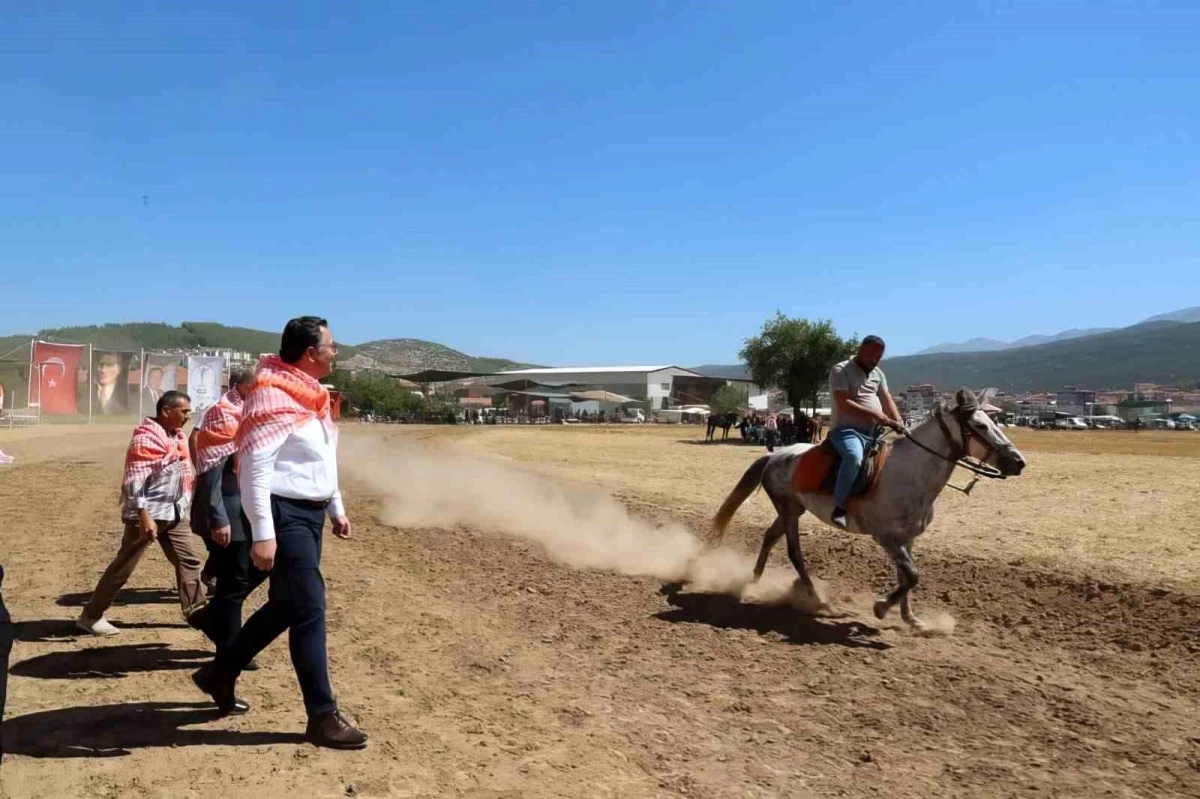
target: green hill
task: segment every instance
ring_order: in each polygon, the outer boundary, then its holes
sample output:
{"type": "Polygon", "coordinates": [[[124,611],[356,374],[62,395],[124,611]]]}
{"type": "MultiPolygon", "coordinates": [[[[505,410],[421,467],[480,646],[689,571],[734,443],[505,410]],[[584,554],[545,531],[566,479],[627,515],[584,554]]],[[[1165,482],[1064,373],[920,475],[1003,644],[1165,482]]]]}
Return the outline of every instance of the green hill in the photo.
{"type": "Polygon", "coordinates": [[[1134,382],[1152,382],[1164,384],[1194,383],[1200,379],[1200,323],[1163,322],[1145,323],[1097,335],[1034,346],[995,352],[946,353],[886,358],[884,364],[890,386],[894,392],[912,384],[929,383],[947,389],[962,386],[978,388],[991,386],[1007,391],[1056,390],[1066,385],[1098,389],[1132,388],[1134,382]]]}
{"type": "Polygon", "coordinates": [[[393,373],[409,373],[427,369],[439,369],[463,371],[490,372],[523,368],[531,365],[506,359],[471,356],[437,343],[416,339],[405,338],[374,341],[358,345],[355,350],[357,364],[363,367],[372,366],[393,373]]]}
{"type": "MultiPolygon", "coordinates": [[[[23,403],[30,354],[29,345],[31,339],[68,343],[91,343],[95,348],[132,351],[228,348],[257,355],[278,350],[280,333],[224,325],[212,322],[183,322],[178,326],[157,322],[139,322],[43,329],[35,334],[0,337],[0,381],[10,392],[5,407],[10,407],[13,400],[23,403]]],[[[471,356],[437,343],[416,339],[387,339],[359,345],[349,345],[339,342],[339,367],[397,373],[417,371],[429,368],[485,372],[527,367],[531,365],[506,359],[471,356]]]]}

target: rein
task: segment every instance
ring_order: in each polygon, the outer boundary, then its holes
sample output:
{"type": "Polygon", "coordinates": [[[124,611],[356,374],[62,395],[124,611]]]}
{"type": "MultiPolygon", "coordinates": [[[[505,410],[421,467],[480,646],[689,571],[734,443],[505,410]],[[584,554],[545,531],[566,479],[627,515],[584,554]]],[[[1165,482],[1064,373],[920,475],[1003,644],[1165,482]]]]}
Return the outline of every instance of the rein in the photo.
{"type": "Polygon", "coordinates": [[[999,469],[988,465],[982,460],[973,460],[967,456],[967,444],[972,437],[978,440],[987,450],[984,460],[996,451],[994,447],[969,427],[957,414],[956,419],[959,425],[963,443],[959,445],[953,436],[942,414],[942,408],[939,404],[935,411],[935,418],[943,435],[951,447],[951,454],[947,455],[937,451],[917,440],[906,431],[904,435],[910,441],[921,449],[943,460],[970,471],[975,475],[966,488],[961,488],[950,483],[946,485],[968,496],[980,477],[991,479],[1007,479],[999,469]]]}

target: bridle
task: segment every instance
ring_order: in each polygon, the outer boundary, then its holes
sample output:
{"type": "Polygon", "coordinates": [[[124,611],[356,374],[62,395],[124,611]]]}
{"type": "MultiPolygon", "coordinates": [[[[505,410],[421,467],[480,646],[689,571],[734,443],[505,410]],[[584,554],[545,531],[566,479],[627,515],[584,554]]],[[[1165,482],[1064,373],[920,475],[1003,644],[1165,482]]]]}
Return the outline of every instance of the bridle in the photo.
{"type": "Polygon", "coordinates": [[[1003,480],[1007,477],[998,469],[987,464],[986,460],[992,456],[998,449],[994,446],[968,424],[967,420],[977,407],[973,405],[959,406],[952,412],[953,418],[959,427],[960,437],[956,440],[943,414],[943,406],[939,403],[936,407],[934,415],[940,429],[951,449],[949,455],[940,452],[915,439],[906,430],[905,437],[920,448],[941,459],[972,472],[975,476],[965,489],[948,483],[949,487],[968,495],[980,477],[1003,480]],[[983,459],[973,459],[968,455],[969,443],[972,437],[985,448],[986,453],[983,459]]]}

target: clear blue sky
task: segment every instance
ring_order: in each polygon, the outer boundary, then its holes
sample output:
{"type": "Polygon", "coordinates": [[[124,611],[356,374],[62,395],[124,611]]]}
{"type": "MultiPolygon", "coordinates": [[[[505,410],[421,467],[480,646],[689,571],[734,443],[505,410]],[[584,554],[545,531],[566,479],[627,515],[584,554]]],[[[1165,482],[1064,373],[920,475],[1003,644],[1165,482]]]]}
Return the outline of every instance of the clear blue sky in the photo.
{"type": "Polygon", "coordinates": [[[895,354],[978,335],[1007,339],[1079,326],[1120,325],[1200,301],[1200,2],[545,2],[316,3],[287,4],[57,3],[6,4],[0,53],[0,334],[107,321],[204,319],[274,330],[301,312],[327,315],[340,341],[419,336],[467,351],[550,364],[733,361],[742,341],[778,308],[789,315],[832,318],[842,333],[879,332],[895,354]]]}

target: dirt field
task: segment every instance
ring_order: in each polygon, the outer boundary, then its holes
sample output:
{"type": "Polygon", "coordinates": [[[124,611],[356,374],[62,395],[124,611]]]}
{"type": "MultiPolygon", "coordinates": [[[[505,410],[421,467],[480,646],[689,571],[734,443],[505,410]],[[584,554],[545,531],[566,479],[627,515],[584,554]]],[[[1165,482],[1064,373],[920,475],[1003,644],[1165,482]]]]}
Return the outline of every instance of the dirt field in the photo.
{"type": "MultiPolygon", "coordinates": [[[[1200,530],[1193,505],[1200,487],[1200,434],[1015,432],[1031,466],[1019,479],[980,485],[969,499],[947,491],[932,527],[915,545],[923,580],[913,599],[919,613],[957,622],[952,635],[919,636],[869,615],[871,595],[892,585],[889,563],[871,542],[801,521],[805,553],[842,617],[806,618],[786,604],[747,602],[688,589],[664,594],[658,566],[637,563],[658,522],[664,539],[683,547],[707,520],[759,449],[701,443],[697,428],[433,428],[344,426],[343,482],[357,540],[326,543],[331,665],[340,701],[373,737],[364,753],[333,753],[302,743],[303,711],[284,641],[277,642],[238,686],[255,709],[245,717],[218,719],[187,678],[211,647],[182,623],[162,552],[150,552],[110,617],[124,632],[107,641],[74,636],[71,622],[119,540],[116,495],[127,428],[51,428],[0,432],[0,448],[19,459],[0,471],[0,560],[8,571],[4,593],[18,626],[12,661],[0,797],[142,796],[803,797],[995,796],[1200,797],[1200,530]],[[560,561],[609,564],[611,568],[575,569],[560,561]],[[445,527],[403,521],[445,517],[445,527]]],[[[736,517],[728,545],[749,556],[770,516],[760,493],[736,517]]],[[[765,583],[790,580],[781,547],[765,583]]]]}

